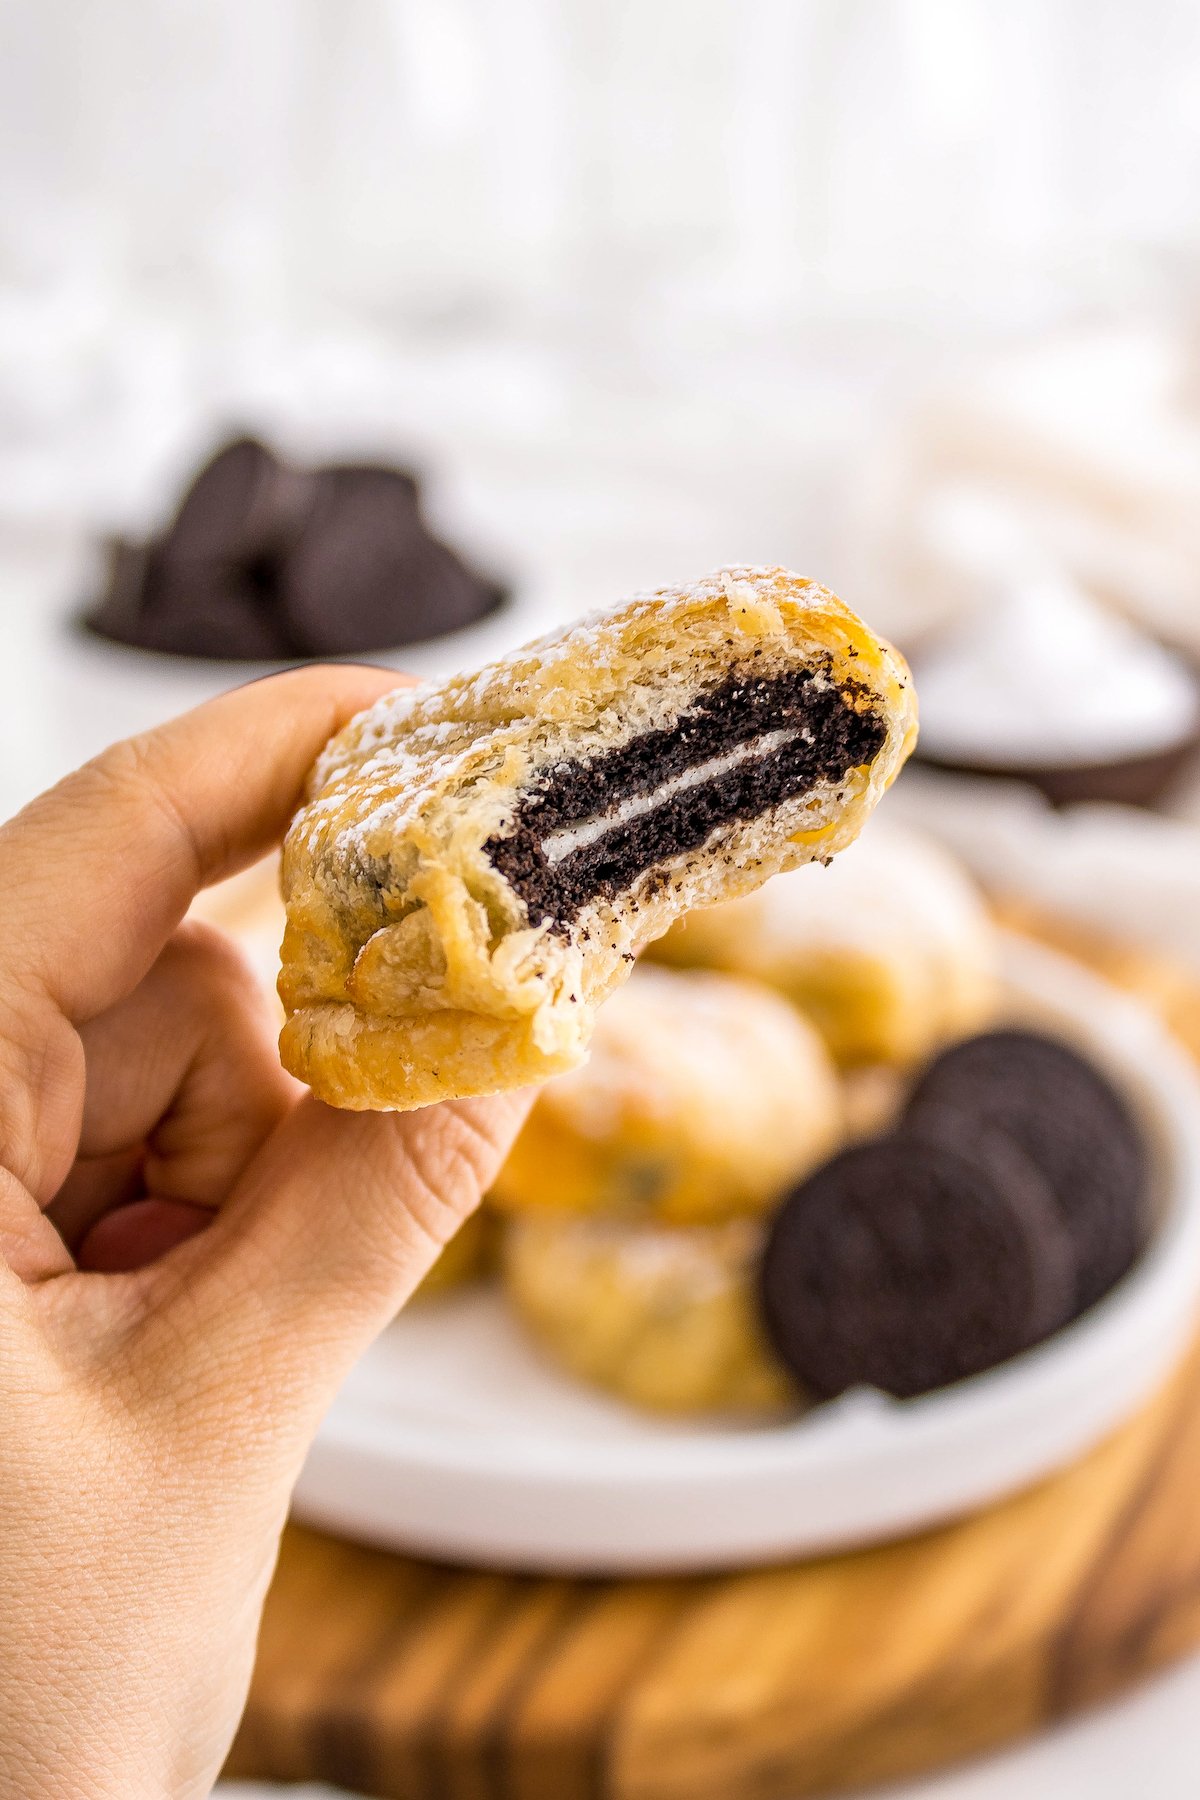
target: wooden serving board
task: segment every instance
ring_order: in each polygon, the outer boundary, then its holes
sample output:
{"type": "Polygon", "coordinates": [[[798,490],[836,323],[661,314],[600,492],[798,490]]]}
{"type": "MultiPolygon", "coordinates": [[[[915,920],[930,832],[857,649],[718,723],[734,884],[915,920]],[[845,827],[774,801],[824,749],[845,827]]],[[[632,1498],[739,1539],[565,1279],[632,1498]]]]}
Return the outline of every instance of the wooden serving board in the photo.
{"type": "MultiPolygon", "coordinates": [[[[265,1614],[258,1667],[229,1772],[280,1780],[321,1780],[393,1800],[785,1800],[899,1778],[990,1748],[1117,1691],[1200,1641],[1200,1345],[1147,1410],[1068,1471],[961,1523],[890,1546],[743,1574],[651,1580],[544,1579],[467,1571],[354,1547],[289,1527],[265,1614]]],[[[1070,936],[1066,946],[1155,1002],[1200,1053],[1200,990],[1143,957],[1070,936]]]]}

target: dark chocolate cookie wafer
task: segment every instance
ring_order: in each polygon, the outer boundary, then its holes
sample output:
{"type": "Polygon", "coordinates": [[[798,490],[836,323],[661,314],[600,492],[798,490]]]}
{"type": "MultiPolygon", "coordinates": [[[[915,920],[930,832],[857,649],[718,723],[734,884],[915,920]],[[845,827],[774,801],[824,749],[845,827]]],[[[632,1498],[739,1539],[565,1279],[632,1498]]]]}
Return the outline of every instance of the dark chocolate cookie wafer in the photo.
{"type": "Polygon", "coordinates": [[[419,641],[473,624],[496,608],[504,598],[504,590],[475,573],[456,554],[429,533],[420,513],[415,482],[400,470],[364,465],[333,467],[320,473],[317,500],[280,574],[281,606],[292,638],[302,650],[348,655],[419,641]]]}
{"type": "Polygon", "coordinates": [[[272,661],[289,653],[274,616],[270,591],[243,570],[172,564],[154,554],[149,561],[137,639],[142,648],[206,659],[272,661]]]}
{"type": "Polygon", "coordinates": [[[480,574],[428,530],[421,514],[417,478],[407,470],[371,464],[339,465],[315,471],[284,462],[254,437],[239,437],[218,450],[192,480],[166,533],[141,545],[119,541],[109,545],[106,587],[81,621],[91,630],[117,641],[174,655],[253,660],[362,654],[436,637],[474,623],[502,604],[507,591],[480,574]]]}
{"type": "Polygon", "coordinates": [[[924,1073],[912,1095],[906,1118],[916,1123],[926,1108],[957,1111],[966,1121],[994,1127],[1013,1139],[1047,1177],[1074,1245],[1077,1276],[1074,1315],[1102,1297],[1129,1268],[1144,1245],[1148,1230],[1148,1162],[1145,1144],[1126,1102],[1097,1069],[1062,1041],[1022,1030],[1000,1030],[978,1036],[947,1049],[924,1073]]]}
{"type": "Polygon", "coordinates": [[[232,441],[216,452],[191,481],[172,522],[160,541],[161,553],[168,565],[182,562],[243,568],[284,554],[301,527],[310,507],[316,478],[309,472],[284,463],[258,440],[247,436],[232,441]]]}
{"type": "Polygon", "coordinates": [[[126,643],[138,644],[140,622],[145,602],[148,569],[151,558],[151,546],[115,536],[103,544],[104,580],[99,597],[84,615],[83,621],[89,629],[102,636],[126,643]]]}
{"type": "Polygon", "coordinates": [[[1064,1321],[1072,1295],[1071,1249],[1047,1183],[1019,1150],[985,1131],[974,1145],[904,1131],[845,1150],[793,1191],[772,1222],[760,1271],[761,1305],[767,1331],[780,1356],[805,1389],[829,1399],[856,1385],[873,1386],[901,1398],[916,1396],[991,1367],[1047,1336],[1064,1321]]]}
{"type": "Polygon", "coordinates": [[[85,624],[99,635],[146,650],[221,660],[276,660],[288,654],[289,648],[274,618],[271,590],[239,568],[168,560],[157,543],[139,544],[117,539],[107,546],[107,580],[101,597],[86,615],[85,624]]]}

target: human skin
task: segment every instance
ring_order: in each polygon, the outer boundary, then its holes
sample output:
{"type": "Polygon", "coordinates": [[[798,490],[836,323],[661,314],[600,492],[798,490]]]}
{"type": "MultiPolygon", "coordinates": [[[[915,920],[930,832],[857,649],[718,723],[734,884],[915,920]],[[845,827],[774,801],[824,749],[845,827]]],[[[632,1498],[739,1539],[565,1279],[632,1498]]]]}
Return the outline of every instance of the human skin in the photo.
{"type": "Polygon", "coordinates": [[[348,1368],[409,1295],[492,1178],[525,1111],[522,1097],[451,1103],[404,1115],[339,1113],[320,1104],[279,1068],[271,1010],[236,950],[216,932],[182,920],[196,891],[262,856],[282,835],[311,761],[329,735],[398,680],[385,672],[340,666],[299,671],[245,687],[101,755],[0,829],[0,1788],[4,1800],[198,1800],[209,1793],[244,1705],[260,1613],[293,1483],[320,1420],[348,1368]]]}

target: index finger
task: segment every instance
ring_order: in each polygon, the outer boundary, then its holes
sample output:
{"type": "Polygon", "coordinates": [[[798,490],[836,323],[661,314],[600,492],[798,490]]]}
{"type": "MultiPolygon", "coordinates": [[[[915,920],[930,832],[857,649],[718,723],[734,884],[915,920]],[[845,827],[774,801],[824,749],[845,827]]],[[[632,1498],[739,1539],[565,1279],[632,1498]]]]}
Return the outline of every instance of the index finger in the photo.
{"type": "Polygon", "coordinates": [[[305,776],[325,741],[357,712],[406,679],[392,672],[345,664],[290,671],[225,694],[154,730],[118,743],[30,804],[0,830],[0,892],[4,895],[5,931],[0,943],[0,976],[49,994],[68,1018],[79,1022],[104,1010],[141,980],[200,888],[249,865],[279,840],[300,797],[305,776]]]}

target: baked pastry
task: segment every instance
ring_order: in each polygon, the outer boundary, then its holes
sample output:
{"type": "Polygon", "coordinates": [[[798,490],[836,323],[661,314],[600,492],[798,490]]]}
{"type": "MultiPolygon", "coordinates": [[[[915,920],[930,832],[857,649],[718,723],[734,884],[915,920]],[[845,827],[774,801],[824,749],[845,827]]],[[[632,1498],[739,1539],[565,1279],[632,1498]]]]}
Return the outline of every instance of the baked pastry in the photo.
{"type": "Polygon", "coordinates": [[[674,1228],[594,1217],[575,1218],[546,1214],[514,1217],[505,1226],[501,1256],[505,1286],[517,1312],[545,1350],[575,1375],[642,1407],[676,1413],[781,1411],[800,1402],[799,1392],[768,1347],[757,1313],[753,1287],[764,1230],[758,1221],[742,1219],[708,1227],[674,1228]]]}
{"type": "Polygon", "coordinates": [[[820,1037],[792,1006],[765,987],[731,977],[642,966],[599,1014],[588,1062],[542,1087],[525,1126],[493,1186],[493,1200],[504,1210],[604,1213],[676,1224],[700,1223],[765,1211],[782,1191],[834,1150],[842,1132],[837,1078],[820,1037]]]}
{"type": "Polygon", "coordinates": [[[876,1137],[893,1128],[903,1110],[911,1078],[910,1072],[890,1063],[864,1061],[841,1071],[840,1088],[845,1137],[848,1142],[876,1137]]]}
{"type": "Polygon", "coordinates": [[[937,843],[878,820],[865,835],[827,869],[802,870],[786,876],[750,896],[690,915],[653,949],[656,958],[674,963],[724,969],[771,983],[809,1014],[839,1062],[911,1064],[944,1042],[978,1028],[988,1018],[994,1001],[996,940],[984,902],[961,868],[937,843]]]}
{"type": "Polygon", "coordinates": [[[826,590],[781,570],[738,568],[639,598],[473,672],[390,694],[335,737],[320,759],[284,847],[283,884],[288,917],[279,990],[288,1016],[280,1044],[285,1065],[330,1103],[357,1109],[407,1109],[454,1096],[503,1091],[560,1073],[582,1060],[598,1007],[629,973],[636,951],[688,909],[747,891],[778,871],[844,849],[898,771],[916,736],[915,704],[905,663],[826,590]]]}

